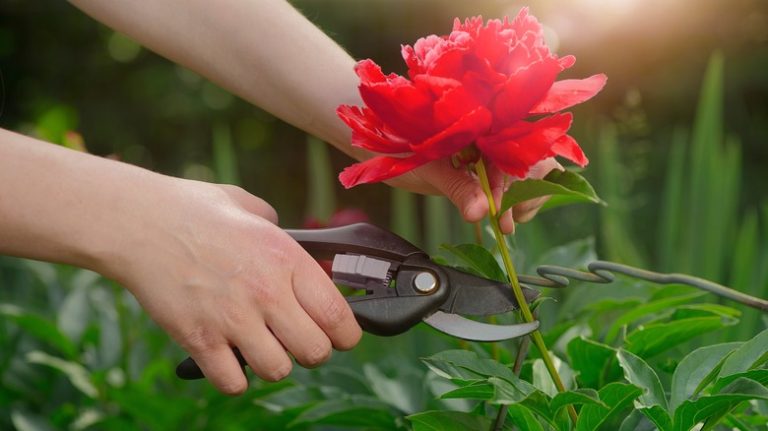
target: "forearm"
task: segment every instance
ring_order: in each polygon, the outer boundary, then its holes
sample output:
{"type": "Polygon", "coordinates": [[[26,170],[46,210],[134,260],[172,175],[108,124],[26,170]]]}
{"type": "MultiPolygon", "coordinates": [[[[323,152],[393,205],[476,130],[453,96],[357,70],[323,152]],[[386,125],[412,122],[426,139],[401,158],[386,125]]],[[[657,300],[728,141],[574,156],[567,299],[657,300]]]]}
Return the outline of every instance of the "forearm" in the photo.
{"type": "Polygon", "coordinates": [[[71,264],[103,272],[106,268],[101,264],[108,260],[115,261],[114,251],[120,249],[120,242],[125,240],[128,227],[123,225],[132,215],[142,210],[131,197],[161,176],[131,165],[80,153],[0,129],[0,254],[71,264]]]}
{"type": "Polygon", "coordinates": [[[338,104],[359,104],[356,76],[353,71],[354,60],[327,36],[307,20],[284,0],[159,0],[155,1],[139,0],[72,0],[74,4],[98,20],[130,36],[154,51],[205,76],[225,88],[297,127],[317,136],[356,158],[364,157],[365,153],[350,146],[350,130],[334,115],[338,104]]]}

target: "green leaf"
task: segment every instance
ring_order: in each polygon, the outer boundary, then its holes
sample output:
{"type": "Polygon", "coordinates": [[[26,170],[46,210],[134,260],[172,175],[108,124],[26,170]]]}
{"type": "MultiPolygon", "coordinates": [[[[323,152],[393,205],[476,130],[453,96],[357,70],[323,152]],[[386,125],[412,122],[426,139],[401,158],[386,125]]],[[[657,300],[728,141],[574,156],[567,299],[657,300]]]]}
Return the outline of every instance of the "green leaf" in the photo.
{"type": "Polygon", "coordinates": [[[636,386],[615,382],[607,385],[599,390],[600,399],[607,407],[594,404],[585,405],[580,412],[578,421],[576,425],[576,431],[592,431],[598,429],[607,421],[630,405],[632,401],[642,394],[642,390],[636,386]]]}
{"type": "Polygon", "coordinates": [[[617,359],[624,372],[626,380],[643,390],[643,393],[635,403],[636,407],[644,414],[656,424],[661,431],[665,431],[670,429],[672,425],[672,421],[670,416],[667,412],[667,401],[664,393],[664,389],[655,371],[641,358],[627,351],[620,349],[617,353],[617,359]]]}
{"type": "Polygon", "coordinates": [[[616,354],[617,359],[624,372],[626,380],[642,389],[644,393],[640,396],[638,404],[641,407],[650,407],[657,405],[667,409],[667,401],[664,393],[664,389],[655,371],[641,358],[623,349],[619,349],[616,354]]]}
{"type": "Polygon", "coordinates": [[[743,343],[723,343],[699,348],[685,356],[678,365],[674,372],[671,385],[670,408],[673,411],[684,401],[694,396],[716,377],[725,358],[743,343]]]}
{"type": "Polygon", "coordinates": [[[287,427],[292,428],[311,424],[316,425],[327,425],[351,427],[368,427],[382,429],[391,429],[395,427],[395,418],[388,405],[372,397],[366,396],[353,396],[343,399],[335,399],[322,401],[304,411],[293,421],[287,427]]]}
{"type": "Polygon", "coordinates": [[[605,339],[605,343],[611,343],[621,331],[622,327],[641,318],[652,314],[671,309],[676,306],[686,303],[706,294],[705,292],[695,292],[687,295],[665,298],[659,300],[646,303],[633,308],[629,311],[620,316],[614,320],[606,334],[605,339]]]}
{"type": "Polygon", "coordinates": [[[529,179],[513,182],[503,197],[500,212],[502,213],[516,204],[539,197],[551,195],[560,195],[568,198],[567,201],[556,202],[560,204],[580,202],[604,203],[596,194],[592,186],[580,175],[571,171],[552,170],[544,179],[529,179]]]}
{"type": "Polygon", "coordinates": [[[470,414],[462,412],[444,411],[427,411],[405,417],[413,424],[413,431],[455,431],[478,430],[486,430],[490,428],[492,422],[490,418],[470,414]]]}
{"type": "Polygon", "coordinates": [[[12,304],[0,304],[0,316],[4,316],[10,320],[14,321],[18,326],[36,338],[55,348],[69,359],[77,357],[77,349],[73,342],[63,334],[62,334],[54,323],[43,317],[26,311],[19,307],[12,304]]]}
{"type": "Polygon", "coordinates": [[[684,342],[706,333],[734,323],[716,315],[711,317],[700,317],[677,320],[670,322],[647,325],[632,332],[626,337],[626,346],[627,350],[643,358],[649,358],[679,345],[684,342]]]}
{"type": "Polygon", "coordinates": [[[518,385],[520,390],[528,394],[536,390],[531,384],[519,379],[510,368],[493,360],[481,358],[474,352],[463,350],[447,350],[436,354],[422,360],[429,368],[439,375],[449,379],[472,380],[476,380],[491,377],[497,377],[518,385]]]}
{"type": "Polygon", "coordinates": [[[18,431],[52,431],[55,429],[50,423],[44,415],[21,409],[15,408],[10,411],[10,418],[14,429],[18,431]]]}
{"type": "Polygon", "coordinates": [[[464,263],[474,272],[478,275],[494,280],[502,282],[508,282],[506,275],[493,255],[484,247],[474,244],[462,244],[458,245],[442,244],[441,248],[447,251],[464,263]]]}
{"type": "Polygon", "coordinates": [[[487,381],[476,381],[447,392],[440,395],[440,399],[466,399],[483,400],[485,401],[494,399],[496,395],[496,389],[492,384],[487,381]]]}
{"type": "Polygon", "coordinates": [[[601,387],[605,376],[609,371],[615,355],[615,349],[595,341],[581,337],[577,337],[567,344],[567,350],[573,369],[579,373],[579,379],[584,387],[598,388],[601,387]]]}
{"type": "Polygon", "coordinates": [[[641,412],[636,409],[629,414],[621,424],[619,431],[656,431],[657,429],[651,421],[641,412]]]}
{"type": "Polygon", "coordinates": [[[765,362],[768,358],[768,329],[766,329],[745,343],[733,352],[726,360],[723,364],[720,375],[725,376],[741,372],[746,371],[765,362]]]}
{"type": "Polygon", "coordinates": [[[598,392],[592,389],[584,388],[586,389],[579,389],[558,393],[552,400],[550,404],[550,408],[553,412],[557,412],[568,405],[577,404],[596,404],[605,408],[609,407],[600,400],[598,392]]]}
{"type": "MultiPolygon", "coordinates": [[[[484,381],[459,381],[458,384],[468,383],[467,385],[448,392],[440,396],[441,399],[472,399],[483,400],[493,404],[511,404],[521,402],[525,400],[533,393],[521,388],[519,382],[528,383],[521,380],[517,382],[513,383],[501,378],[494,377],[490,377],[484,381]]],[[[527,387],[524,383],[521,387],[525,388],[527,387]]]]}
{"type": "Polygon", "coordinates": [[[756,382],[764,386],[768,386],[768,369],[754,369],[744,372],[730,375],[717,379],[711,390],[713,394],[721,392],[723,388],[729,385],[734,381],[740,378],[747,378],[756,382]]]}
{"type": "Polygon", "coordinates": [[[737,379],[724,388],[719,394],[701,397],[695,400],[686,400],[675,410],[673,431],[687,431],[693,426],[710,418],[719,418],[743,401],[759,399],[768,401],[768,389],[757,382],[743,377],[737,379]]]}
{"type": "Polygon", "coordinates": [[[509,406],[508,407],[508,415],[515,425],[516,425],[517,429],[529,431],[544,431],[543,427],[536,417],[533,412],[524,406],[519,404],[514,404],[509,406]]]}
{"type": "Polygon", "coordinates": [[[31,363],[45,365],[55,369],[65,374],[73,386],[89,397],[95,399],[98,395],[98,391],[92,381],[90,373],[80,364],[55,357],[41,351],[33,351],[26,354],[27,361],[31,363]]]}

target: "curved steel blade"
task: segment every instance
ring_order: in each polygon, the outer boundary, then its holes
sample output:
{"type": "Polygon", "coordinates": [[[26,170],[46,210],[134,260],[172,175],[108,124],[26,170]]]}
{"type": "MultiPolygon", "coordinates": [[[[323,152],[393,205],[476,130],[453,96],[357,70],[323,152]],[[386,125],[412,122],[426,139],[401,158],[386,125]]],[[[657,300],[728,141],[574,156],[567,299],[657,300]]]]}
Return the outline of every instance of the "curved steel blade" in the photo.
{"type": "Polygon", "coordinates": [[[510,325],[498,325],[488,324],[471,320],[458,315],[438,311],[423,319],[423,321],[436,329],[453,336],[459,338],[472,341],[499,341],[506,340],[526,335],[538,329],[539,325],[538,321],[529,323],[510,325]]]}
{"type": "MultiPolygon", "coordinates": [[[[443,267],[450,283],[451,297],[441,306],[440,310],[450,313],[479,316],[484,316],[508,312],[519,308],[510,284],[504,283],[480,277],[451,268],[443,267]]],[[[527,302],[531,302],[539,295],[538,291],[523,286],[523,292],[527,302]]]]}

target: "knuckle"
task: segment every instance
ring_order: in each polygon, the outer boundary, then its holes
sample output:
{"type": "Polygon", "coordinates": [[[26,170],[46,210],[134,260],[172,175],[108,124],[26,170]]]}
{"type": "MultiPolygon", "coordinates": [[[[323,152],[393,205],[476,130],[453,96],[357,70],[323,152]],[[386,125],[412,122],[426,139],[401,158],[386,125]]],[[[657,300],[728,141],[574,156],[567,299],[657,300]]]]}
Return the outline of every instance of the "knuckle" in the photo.
{"type": "Polygon", "coordinates": [[[292,365],[290,361],[286,360],[285,362],[258,373],[261,378],[267,381],[273,382],[277,382],[287,377],[290,373],[292,369],[292,365]]]}
{"type": "Polygon", "coordinates": [[[212,332],[204,327],[197,327],[188,331],[182,335],[180,343],[189,353],[203,353],[212,350],[216,344],[216,337],[213,336],[212,332]]]}
{"type": "Polygon", "coordinates": [[[233,379],[227,380],[217,385],[217,387],[221,393],[228,395],[233,396],[241,395],[247,390],[248,386],[247,381],[243,378],[238,379],[233,379]]]}
{"type": "Polygon", "coordinates": [[[315,367],[325,362],[330,358],[332,351],[329,342],[321,343],[313,344],[310,348],[301,358],[297,358],[302,365],[309,368],[315,367]]]}
{"type": "Polygon", "coordinates": [[[336,296],[332,296],[327,299],[323,308],[322,325],[326,330],[334,330],[347,323],[347,322],[350,317],[349,306],[342,298],[336,296]]]}

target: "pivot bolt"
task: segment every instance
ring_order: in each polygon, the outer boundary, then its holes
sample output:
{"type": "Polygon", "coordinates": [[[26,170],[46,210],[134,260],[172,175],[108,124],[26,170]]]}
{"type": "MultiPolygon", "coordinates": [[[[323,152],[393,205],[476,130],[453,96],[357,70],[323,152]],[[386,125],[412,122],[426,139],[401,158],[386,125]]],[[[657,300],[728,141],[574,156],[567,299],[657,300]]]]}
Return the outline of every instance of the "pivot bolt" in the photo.
{"type": "Polygon", "coordinates": [[[422,293],[429,293],[435,290],[438,286],[437,280],[435,276],[431,273],[426,271],[418,274],[414,279],[413,284],[416,289],[417,290],[422,293]]]}

